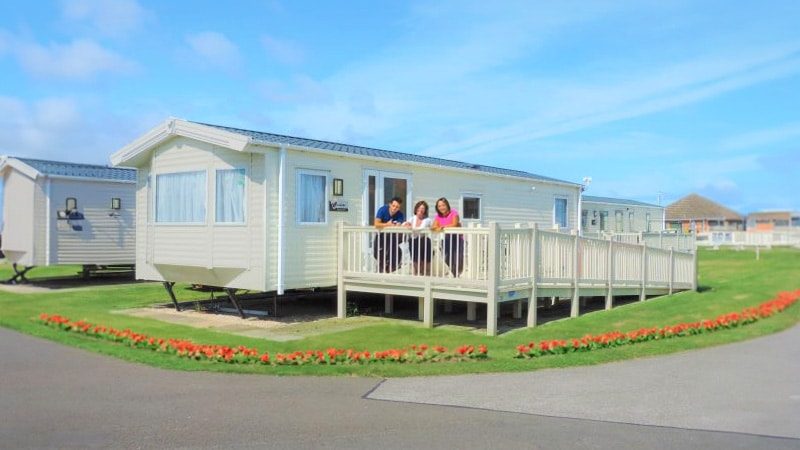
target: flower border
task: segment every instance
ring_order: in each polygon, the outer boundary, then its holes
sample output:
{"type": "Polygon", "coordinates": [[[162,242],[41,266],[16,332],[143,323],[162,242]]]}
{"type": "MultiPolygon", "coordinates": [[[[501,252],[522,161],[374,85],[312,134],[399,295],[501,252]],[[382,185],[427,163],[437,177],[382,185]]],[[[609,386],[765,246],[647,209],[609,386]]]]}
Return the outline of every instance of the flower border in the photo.
{"type": "Polygon", "coordinates": [[[773,299],[754,307],[746,308],[741,311],[721,315],[714,319],[665,326],[661,328],[644,328],[627,332],[613,331],[597,335],[588,334],[582,337],[562,340],[546,340],[517,345],[515,358],[530,359],[543,356],[589,351],[593,350],[634,344],[642,342],[695,335],[743,326],[774,315],[783,311],[797,302],[800,297],[800,289],[792,292],[781,292],[773,299]]]}
{"type": "Polygon", "coordinates": [[[120,330],[107,326],[97,325],[81,320],[77,321],[55,314],[41,313],[38,319],[40,323],[62,331],[68,331],[120,343],[134,348],[166,353],[189,359],[229,363],[272,365],[335,365],[383,363],[416,363],[473,361],[488,359],[488,349],[486,345],[464,345],[451,349],[438,345],[412,345],[408,347],[375,351],[333,348],[322,350],[308,350],[272,354],[243,346],[232,347],[219,345],[197,344],[190,340],[151,337],[128,329],[120,330]]]}

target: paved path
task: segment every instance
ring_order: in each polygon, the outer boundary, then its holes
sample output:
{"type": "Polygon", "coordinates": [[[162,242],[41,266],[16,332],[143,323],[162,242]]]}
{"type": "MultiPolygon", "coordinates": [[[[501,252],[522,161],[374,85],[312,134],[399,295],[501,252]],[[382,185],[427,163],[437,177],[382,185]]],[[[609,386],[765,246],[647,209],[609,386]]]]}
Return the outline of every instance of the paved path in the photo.
{"type": "Polygon", "coordinates": [[[634,360],[596,366],[546,370],[527,373],[391,379],[384,382],[367,397],[375,399],[477,408],[499,411],[660,426],[749,433],[800,438],[800,325],[784,332],[746,342],[659,357],[634,360]]]}
{"type": "MultiPolygon", "coordinates": [[[[717,448],[734,449],[777,448],[798,449],[800,441],[792,439],[613,423],[433,405],[368,400],[363,397],[381,381],[374,379],[349,377],[333,378],[256,376],[168,371],[134,364],[0,329],[0,448],[142,447],[147,448],[203,447],[340,448],[544,448],[548,449],[613,448],[717,448]]],[[[586,409],[598,406],[586,403],[586,409]]]]}

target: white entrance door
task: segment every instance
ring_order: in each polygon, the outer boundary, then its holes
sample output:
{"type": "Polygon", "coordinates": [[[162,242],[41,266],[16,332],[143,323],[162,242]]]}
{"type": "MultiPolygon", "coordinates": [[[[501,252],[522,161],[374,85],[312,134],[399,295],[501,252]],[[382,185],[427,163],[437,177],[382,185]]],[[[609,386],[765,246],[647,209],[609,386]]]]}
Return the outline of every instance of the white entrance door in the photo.
{"type": "Polygon", "coordinates": [[[386,204],[394,197],[399,197],[404,200],[402,208],[407,218],[414,206],[410,204],[412,197],[412,190],[411,175],[402,173],[372,170],[366,170],[364,173],[364,197],[363,201],[365,206],[364,210],[363,225],[373,225],[374,219],[377,209],[386,204]]]}

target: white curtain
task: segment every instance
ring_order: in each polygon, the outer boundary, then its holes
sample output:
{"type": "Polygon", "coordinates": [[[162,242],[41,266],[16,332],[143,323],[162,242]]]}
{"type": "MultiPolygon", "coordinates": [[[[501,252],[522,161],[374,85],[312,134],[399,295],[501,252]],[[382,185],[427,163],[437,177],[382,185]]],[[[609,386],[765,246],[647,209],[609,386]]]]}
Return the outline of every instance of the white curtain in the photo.
{"type": "Polygon", "coordinates": [[[206,171],[197,171],[156,175],[156,222],[193,223],[204,223],[206,212],[206,171]]]}
{"type": "Polygon", "coordinates": [[[325,189],[327,177],[324,175],[320,175],[301,173],[298,178],[297,218],[298,222],[305,223],[325,223],[326,203],[325,189]]]}
{"type": "Polygon", "coordinates": [[[216,222],[221,223],[244,223],[245,181],[245,169],[232,169],[230,170],[216,170],[216,222]]]}
{"type": "Polygon", "coordinates": [[[559,227],[563,228],[567,227],[567,199],[555,199],[555,220],[559,227]]]}

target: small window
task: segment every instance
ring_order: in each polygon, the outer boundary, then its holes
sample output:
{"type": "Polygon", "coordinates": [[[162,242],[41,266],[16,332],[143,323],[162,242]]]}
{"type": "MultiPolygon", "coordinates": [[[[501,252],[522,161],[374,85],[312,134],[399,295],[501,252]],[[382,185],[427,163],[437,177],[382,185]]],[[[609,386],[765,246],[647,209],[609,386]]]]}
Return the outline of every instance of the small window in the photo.
{"type": "Polygon", "coordinates": [[[121,199],[119,198],[112,198],[111,201],[111,209],[114,210],[120,210],[121,208],[121,199]]]}
{"type": "Polygon", "coordinates": [[[623,226],[624,215],[623,211],[619,210],[618,210],[616,211],[615,212],[615,232],[619,233],[623,232],[623,226]]]}
{"type": "Polygon", "coordinates": [[[630,232],[634,232],[635,230],[634,226],[635,222],[634,211],[630,211],[628,215],[628,231],[630,232]]]}
{"type": "Polygon", "coordinates": [[[327,223],[327,194],[326,190],[327,180],[327,173],[319,171],[302,170],[298,171],[297,180],[297,200],[296,202],[297,222],[302,224],[327,223]]]}
{"type": "Polygon", "coordinates": [[[226,169],[216,171],[215,219],[217,223],[245,223],[245,169],[226,169]]]}
{"type": "Polygon", "coordinates": [[[469,220],[481,220],[481,198],[477,196],[464,196],[462,199],[462,218],[469,220]]]}
{"type": "Polygon", "coordinates": [[[582,210],[581,215],[581,228],[582,230],[586,230],[588,226],[588,217],[589,211],[587,210],[582,210]]]}
{"type": "Polygon", "coordinates": [[[68,212],[77,210],[77,199],[72,197],[67,197],[69,198],[66,198],[65,210],[68,212]]]}
{"type": "Polygon", "coordinates": [[[189,223],[196,224],[205,223],[206,217],[206,171],[161,174],[156,176],[156,186],[155,217],[157,223],[189,223]]]}
{"type": "Polygon", "coordinates": [[[567,199],[563,198],[556,198],[554,204],[554,225],[558,225],[560,229],[561,228],[567,228],[568,224],[567,219],[567,199]]]}
{"type": "Polygon", "coordinates": [[[607,223],[609,212],[607,211],[600,211],[600,221],[599,228],[600,226],[600,231],[606,231],[607,229],[607,223]]]}
{"type": "Polygon", "coordinates": [[[646,213],[646,230],[647,232],[651,232],[652,230],[652,226],[651,222],[652,218],[651,213],[646,213]]]}

